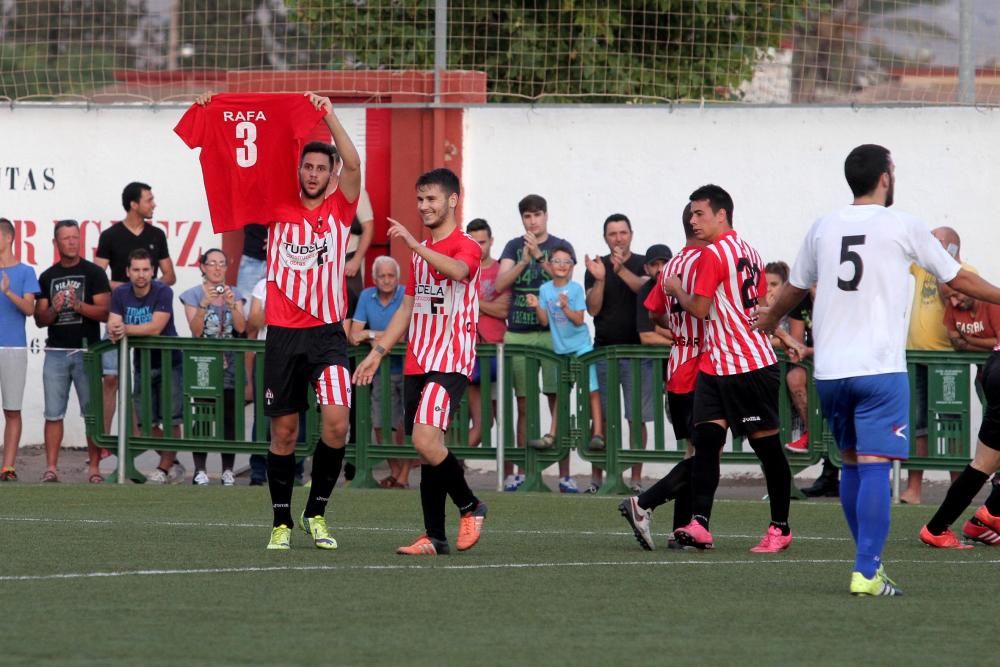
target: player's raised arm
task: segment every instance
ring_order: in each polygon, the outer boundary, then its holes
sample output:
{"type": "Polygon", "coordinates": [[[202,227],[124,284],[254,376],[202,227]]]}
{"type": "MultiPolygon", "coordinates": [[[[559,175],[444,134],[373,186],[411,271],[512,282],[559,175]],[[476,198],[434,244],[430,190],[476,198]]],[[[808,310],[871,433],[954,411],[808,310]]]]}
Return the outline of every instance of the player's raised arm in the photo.
{"type": "Polygon", "coordinates": [[[768,307],[760,307],[758,311],[758,318],[753,328],[769,333],[776,330],[777,325],[784,316],[793,308],[799,304],[809,291],[794,286],[787,282],[780,287],[774,303],[768,307]]]}
{"type": "Polygon", "coordinates": [[[342,160],[342,167],[339,177],[338,188],[349,202],[355,202],[361,193],[361,162],[359,153],[334,111],[331,102],[328,98],[308,92],[304,93],[317,110],[325,110],[324,121],[332,134],[333,142],[342,160]]]}

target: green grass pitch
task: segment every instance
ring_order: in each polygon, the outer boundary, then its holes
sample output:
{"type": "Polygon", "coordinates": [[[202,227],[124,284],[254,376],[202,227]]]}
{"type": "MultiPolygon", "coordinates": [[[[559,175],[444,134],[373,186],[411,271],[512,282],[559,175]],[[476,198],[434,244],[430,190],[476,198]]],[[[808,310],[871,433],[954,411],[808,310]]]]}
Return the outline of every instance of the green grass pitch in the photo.
{"type": "MultiPolygon", "coordinates": [[[[336,490],[328,516],[341,548],[333,552],[317,550],[297,527],[291,552],[265,551],[270,521],[266,488],[104,487],[11,484],[0,487],[0,658],[1,664],[136,665],[210,664],[215,665],[408,665],[895,664],[995,664],[994,623],[1000,580],[1000,549],[981,547],[965,552],[934,551],[917,542],[916,532],[934,508],[897,506],[885,558],[887,571],[907,593],[903,598],[857,599],[846,594],[854,550],[836,503],[794,503],[791,522],[797,538],[789,551],[772,556],[747,553],[767,525],[766,503],[739,501],[717,503],[713,527],[718,549],[708,553],[640,550],[617,509],[617,499],[517,494],[484,494],[491,508],[482,540],[472,551],[434,559],[396,557],[394,549],[420,533],[419,497],[413,492],[336,490]]],[[[663,546],[671,512],[668,507],[654,518],[654,534],[663,546]]],[[[458,519],[449,506],[449,529],[454,544],[458,519]]],[[[305,501],[305,489],[296,489],[295,516],[305,501]]]]}

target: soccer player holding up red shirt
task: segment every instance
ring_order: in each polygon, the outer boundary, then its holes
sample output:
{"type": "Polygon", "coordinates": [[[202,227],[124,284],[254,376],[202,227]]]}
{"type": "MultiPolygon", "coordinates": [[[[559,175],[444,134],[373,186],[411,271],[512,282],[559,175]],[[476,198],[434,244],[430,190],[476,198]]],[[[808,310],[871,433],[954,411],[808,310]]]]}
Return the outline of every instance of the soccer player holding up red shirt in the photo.
{"type": "Polygon", "coordinates": [[[419,243],[401,223],[391,220],[389,237],[402,240],[412,252],[411,272],[403,301],[385,330],[380,345],[376,345],[354,373],[355,384],[369,385],[387,351],[409,330],[404,376],[405,428],[422,460],[420,493],[426,533],[410,545],[398,548],[400,555],[444,555],[450,552],[445,530],[445,503],[449,495],[461,514],[457,547],[459,551],[471,548],[478,541],[488,508],[470,490],[460,463],[443,443],[453,407],[457,408],[474,369],[481,253],[478,243],[459,228],[455,216],[460,194],[459,178],[448,169],[436,169],[421,175],[416,184],[418,211],[432,238],[419,243]]]}
{"type": "Polygon", "coordinates": [[[766,293],[764,266],[757,251],[732,230],[733,200],[719,185],[705,185],[690,194],[691,224],[697,238],[710,242],[700,254],[693,291],[687,291],[678,276],[667,277],[663,289],[696,318],[708,318],[706,330],[710,354],[702,356],[696,384],[693,411],[693,443],[695,450],[692,473],[693,521],[674,532],[679,543],[703,549],[714,547],[708,523],[720,476],[719,455],[725,443],[727,427],[737,436],[747,436],[764,472],[770,504],[771,522],[761,542],[750,551],[767,554],[788,548],[792,538],[788,522],[791,474],[778,434],[778,401],[779,381],[777,359],[767,336],[753,327],[758,311],[758,298],[766,293]]]}
{"type": "MultiPolygon", "coordinates": [[[[671,499],[675,501],[673,523],[674,530],[689,524],[692,518],[690,483],[693,464],[690,440],[693,428],[694,391],[701,355],[706,354],[705,321],[690,314],[682,308],[676,298],[667,295],[664,289],[664,282],[672,276],[678,276],[685,291],[693,291],[696,277],[695,269],[706,242],[697,238],[692,227],[690,206],[685,206],[681,217],[687,244],[678,254],[671,258],[661,272],[659,285],[652,289],[644,304],[653,320],[671,331],[673,342],[667,364],[667,400],[676,440],[688,440],[688,457],[676,465],[667,476],[639,495],[628,498],[619,504],[619,511],[629,523],[640,546],[648,551],[654,548],[651,529],[651,512],[671,499]]],[[[681,548],[672,535],[668,542],[668,548],[681,548]]]]}

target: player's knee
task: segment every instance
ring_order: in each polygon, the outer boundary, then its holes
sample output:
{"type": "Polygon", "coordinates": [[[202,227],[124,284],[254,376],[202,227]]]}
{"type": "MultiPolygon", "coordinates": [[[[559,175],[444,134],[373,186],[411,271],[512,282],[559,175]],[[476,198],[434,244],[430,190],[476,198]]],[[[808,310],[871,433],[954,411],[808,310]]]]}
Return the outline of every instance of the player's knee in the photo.
{"type": "Polygon", "coordinates": [[[325,442],[331,445],[341,445],[346,443],[348,432],[348,424],[345,419],[342,424],[339,420],[336,422],[330,422],[324,423],[322,431],[322,437],[325,442]]]}
{"type": "Polygon", "coordinates": [[[695,425],[692,434],[692,443],[695,449],[696,453],[700,450],[711,452],[719,450],[725,445],[726,431],[721,425],[713,422],[704,422],[695,425]]]}

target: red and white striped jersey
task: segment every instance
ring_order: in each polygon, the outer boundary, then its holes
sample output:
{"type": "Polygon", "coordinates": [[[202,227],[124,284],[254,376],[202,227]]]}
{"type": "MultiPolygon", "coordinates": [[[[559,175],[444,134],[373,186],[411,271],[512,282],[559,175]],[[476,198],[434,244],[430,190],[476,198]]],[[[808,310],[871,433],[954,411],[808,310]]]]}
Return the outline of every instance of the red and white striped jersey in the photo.
{"type": "Polygon", "coordinates": [[[667,367],[667,391],[679,394],[694,392],[699,363],[699,357],[707,348],[705,337],[705,322],[684,310],[676,299],[667,295],[663,287],[667,277],[678,276],[685,291],[690,293],[694,290],[695,271],[702,249],[697,246],[686,246],[666,264],[660,274],[658,286],[652,290],[644,304],[649,311],[659,315],[667,314],[669,327],[673,340],[667,367]]]}
{"type": "Polygon", "coordinates": [[[404,293],[414,298],[408,337],[408,343],[404,374],[411,375],[434,372],[472,374],[475,360],[475,348],[477,336],[480,248],[472,238],[457,227],[451,235],[435,243],[425,240],[422,245],[442,254],[465,263],[469,269],[468,277],[460,281],[453,280],[437,272],[426,260],[414,253],[411,260],[411,273],[404,293]]]}
{"type": "Polygon", "coordinates": [[[735,231],[729,231],[703,250],[697,266],[693,293],[713,300],[706,326],[711,365],[716,375],[734,375],[760,369],[777,363],[777,358],[767,335],[751,327],[757,318],[758,299],[766,294],[767,285],[763,262],[756,250],[737,235],[735,231]]]}
{"type": "Polygon", "coordinates": [[[357,202],[348,202],[338,189],[323,201],[319,207],[310,210],[297,202],[279,209],[278,219],[269,223],[267,253],[267,298],[265,302],[266,324],[292,328],[304,328],[339,322],[345,318],[347,307],[346,283],[344,275],[346,249],[357,202]]]}

